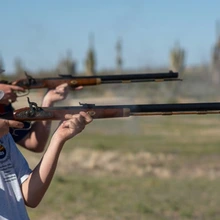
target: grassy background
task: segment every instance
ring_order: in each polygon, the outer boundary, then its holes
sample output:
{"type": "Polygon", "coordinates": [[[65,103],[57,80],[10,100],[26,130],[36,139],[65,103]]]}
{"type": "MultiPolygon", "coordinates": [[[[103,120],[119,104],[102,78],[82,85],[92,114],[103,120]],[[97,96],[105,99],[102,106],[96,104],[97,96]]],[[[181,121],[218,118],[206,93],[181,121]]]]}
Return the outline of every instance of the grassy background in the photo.
{"type": "MultiPolygon", "coordinates": [[[[169,116],[135,117],[109,120],[109,119],[94,120],[83,133],[66,143],[61,156],[55,177],[43,201],[37,209],[28,209],[31,219],[117,219],[219,219],[220,187],[220,149],[219,142],[220,124],[218,115],[195,115],[193,116],[169,116]]],[[[32,167],[36,164],[41,155],[38,155],[22,150],[32,167]]]]}

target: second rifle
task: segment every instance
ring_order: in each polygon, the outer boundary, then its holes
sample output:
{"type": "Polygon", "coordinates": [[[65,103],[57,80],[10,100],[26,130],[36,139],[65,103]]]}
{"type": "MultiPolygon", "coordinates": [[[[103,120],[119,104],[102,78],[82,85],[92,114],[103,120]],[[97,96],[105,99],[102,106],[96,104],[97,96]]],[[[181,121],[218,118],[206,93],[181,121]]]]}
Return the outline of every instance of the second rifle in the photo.
{"type": "Polygon", "coordinates": [[[60,84],[66,83],[73,89],[79,86],[90,86],[104,84],[128,83],[151,82],[174,81],[178,81],[182,80],[178,78],[178,72],[168,71],[170,72],[152,73],[127,74],[115,75],[106,75],[84,76],[61,75],[58,77],[53,77],[39,78],[33,77],[29,75],[25,72],[26,78],[19,79],[15,81],[11,82],[4,80],[0,81],[0,83],[10,84],[22,87],[26,90],[43,88],[52,89],[56,88],[60,84]]]}
{"type": "Polygon", "coordinates": [[[29,97],[28,99],[29,107],[17,109],[12,113],[4,113],[0,115],[1,119],[2,118],[21,121],[31,121],[54,120],[61,120],[65,119],[65,114],[77,114],[81,111],[88,113],[92,118],[97,119],[114,118],[134,116],[146,116],[161,115],[165,116],[172,115],[199,114],[199,115],[208,114],[220,114],[220,102],[208,103],[190,103],[168,104],[152,104],[118,105],[103,105],[97,106],[94,104],[84,104],[80,103],[80,106],[69,106],[47,107],[40,107],[34,102],[30,102],[29,97]]]}

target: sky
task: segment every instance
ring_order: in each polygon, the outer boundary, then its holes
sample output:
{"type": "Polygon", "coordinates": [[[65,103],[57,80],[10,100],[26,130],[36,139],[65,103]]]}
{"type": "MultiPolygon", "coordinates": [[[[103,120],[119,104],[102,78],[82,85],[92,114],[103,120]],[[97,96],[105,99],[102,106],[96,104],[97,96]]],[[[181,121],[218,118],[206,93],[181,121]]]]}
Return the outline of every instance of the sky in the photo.
{"type": "Polygon", "coordinates": [[[217,38],[216,21],[220,19],[220,1],[214,0],[110,0],[25,0],[14,1],[10,0],[5,1],[1,0],[0,9],[0,25],[1,29],[0,46],[0,54],[3,59],[6,72],[10,72],[14,71],[14,60],[18,57],[22,59],[25,68],[34,71],[54,68],[59,60],[66,55],[67,51],[71,50],[73,59],[77,62],[77,70],[81,72],[84,68],[84,63],[89,45],[89,37],[92,33],[94,37],[94,46],[97,62],[97,70],[116,68],[116,51],[115,46],[118,39],[121,39],[122,45],[123,68],[138,68],[158,66],[169,66],[169,52],[176,42],[179,42],[180,46],[185,49],[187,55],[186,60],[186,65],[195,65],[210,61],[211,53],[214,44],[217,38]]]}

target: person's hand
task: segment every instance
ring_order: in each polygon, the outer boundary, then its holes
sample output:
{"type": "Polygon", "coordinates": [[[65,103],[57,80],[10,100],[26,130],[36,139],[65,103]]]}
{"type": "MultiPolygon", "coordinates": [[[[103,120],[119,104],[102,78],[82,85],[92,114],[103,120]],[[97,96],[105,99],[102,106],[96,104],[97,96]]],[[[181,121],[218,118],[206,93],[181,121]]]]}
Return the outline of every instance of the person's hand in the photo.
{"type": "Polygon", "coordinates": [[[0,137],[1,137],[8,133],[9,132],[9,128],[11,127],[16,128],[23,128],[24,124],[21,122],[13,120],[0,119],[0,137]]]}
{"type": "MultiPolygon", "coordinates": [[[[43,107],[49,107],[53,105],[55,103],[59,101],[65,100],[67,96],[69,93],[70,88],[67,83],[65,83],[58,86],[54,89],[48,90],[48,91],[44,97],[43,99],[42,106],[43,107]]],[[[73,89],[75,90],[79,90],[83,89],[83,86],[79,86],[75,88],[73,89]]]]}
{"type": "Polygon", "coordinates": [[[73,114],[75,115],[67,114],[66,113],[65,118],[66,120],[61,123],[55,132],[53,136],[58,142],[64,142],[75,136],[83,131],[86,125],[92,122],[92,120],[93,120],[91,116],[85,112],[81,112],[78,114],[73,114]]]}
{"type": "Polygon", "coordinates": [[[0,84],[0,91],[1,89],[4,93],[4,95],[0,101],[1,104],[3,104],[7,105],[16,101],[17,100],[17,96],[16,92],[24,92],[25,90],[21,87],[13,85],[4,84],[0,84]]]}
{"type": "Polygon", "coordinates": [[[69,87],[67,83],[63,83],[65,84],[62,84],[56,87],[55,89],[49,90],[48,91],[44,97],[42,105],[43,107],[47,107],[52,105],[56,102],[61,101],[65,99],[66,99],[67,96],[69,91],[69,87]]]}

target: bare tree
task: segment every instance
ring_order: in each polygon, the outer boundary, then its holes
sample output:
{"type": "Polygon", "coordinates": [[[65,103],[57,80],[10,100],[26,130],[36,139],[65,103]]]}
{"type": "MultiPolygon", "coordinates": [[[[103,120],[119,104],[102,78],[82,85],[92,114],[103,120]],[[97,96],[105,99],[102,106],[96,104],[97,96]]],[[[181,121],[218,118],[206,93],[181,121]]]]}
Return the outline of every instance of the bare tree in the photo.
{"type": "Polygon", "coordinates": [[[56,70],[59,74],[68,75],[75,75],[76,73],[76,62],[73,60],[71,51],[69,50],[68,50],[65,58],[61,59],[61,60],[58,64],[56,70]]]}
{"type": "Polygon", "coordinates": [[[94,38],[92,34],[90,34],[89,39],[89,48],[87,54],[86,60],[85,63],[86,75],[95,75],[95,70],[96,62],[94,48],[94,38]]]}
{"type": "Polygon", "coordinates": [[[182,74],[184,72],[185,66],[185,50],[182,48],[181,48],[179,43],[177,42],[171,50],[170,53],[170,61],[171,69],[174,71],[176,71],[182,74]]]}
{"type": "Polygon", "coordinates": [[[220,23],[218,20],[216,23],[216,28],[217,40],[214,46],[212,53],[212,74],[211,76],[213,84],[218,85],[220,84],[220,23]]]}
{"type": "MultiPolygon", "coordinates": [[[[178,72],[180,77],[183,78],[184,71],[185,69],[185,65],[186,53],[184,49],[179,46],[181,45],[177,42],[171,50],[170,53],[170,67],[172,71],[174,71],[178,72]]],[[[175,102],[178,94],[179,94],[180,86],[181,84],[177,82],[171,82],[171,84],[169,88],[170,92],[170,100],[171,102],[175,102]]]]}
{"type": "Polygon", "coordinates": [[[122,57],[122,43],[121,39],[119,39],[116,44],[116,55],[117,53],[116,58],[116,71],[119,73],[123,72],[122,71],[122,66],[123,62],[122,57]]]}
{"type": "Polygon", "coordinates": [[[0,56],[0,73],[1,75],[4,71],[4,64],[2,56],[0,56]]]}
{"type": "Polygon", "coordinates": [[[25,70],[24,65],[22,61],[18,56],[16,59],[15,57],[14,63],[15,73],[17,77],[25,76],[24,75],[25,70]]]}

